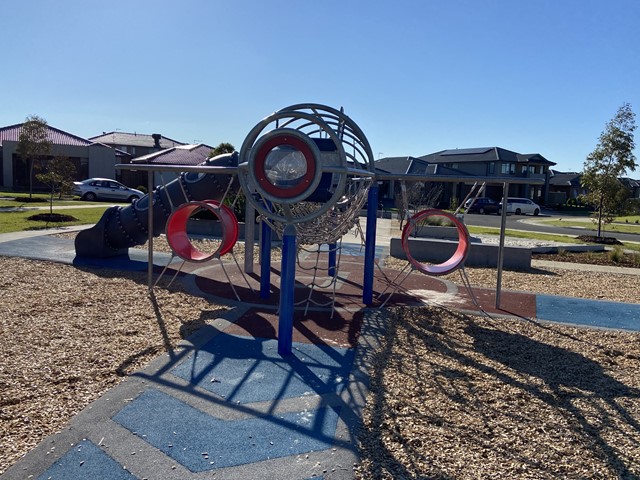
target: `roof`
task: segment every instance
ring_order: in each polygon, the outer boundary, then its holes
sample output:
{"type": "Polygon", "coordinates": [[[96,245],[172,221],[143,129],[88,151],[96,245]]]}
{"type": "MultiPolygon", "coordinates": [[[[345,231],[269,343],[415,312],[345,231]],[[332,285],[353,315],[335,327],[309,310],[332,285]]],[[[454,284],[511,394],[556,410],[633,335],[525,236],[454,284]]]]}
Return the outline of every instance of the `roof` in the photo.
{"type": "Polygon", "coordinates": [[[170,165],[198,165],[206,161],[213,147],[202,144],[197,144],[193,145],[182,145],[175,147],[162,150],[133,159],[131,163],[157,164],[170,165]]]}
{"type": "MultiPolygon", "coordinates": [[[[103,132],[103,134],[98,136],[90,137],[90,140],[103,143],[110,145],[116,145],[153,148],[155,145],[155,140],[152,135],[147,134],[131,133],[116,131],[112,132],[103,132]]],[[[163,136],[160,136],[160,144],[161,148],[169,148],[184,145],[186,144],[163,136]]]]}
{"type": "Polygon", "coordinates": [[[580,186],[581,173],[577,172],[562,172],[551,170],[551,174],[549,180],[549,184],[556,186],[580,186]]]}
{"type": "Polygon", "coordinates": [[[635,188],[640,188],[640,180],[636,180],[628,177],[620,177],[619,180],[628,188],[637,189],[635,188]]]}
{"type": "Polygon", "coordinates": [[[405,157],[386,157],[375,161],[375,168],[386,173],[395,174],[420,174],[425,172],[429,164],[425,161],[411,156],[405,157]]]}
{"type": "MultiPolygon", "coordinates": [[[[51,126],[47,124],[48,139],[52,144],[57,145],[88,146],[93,144],[94,142],[69,133],[51,126]]],[[[23,123],[0,128],[0,147],[4,141],[11,141],[18,142],[19,140],[21,130],[23,123]]]]}
{"type": "Polygon", "coordinates": [[[459,163],[482,162],[513,162],[555,165],[555,163],[548,160],[538,153],[526,154],[522,154],[498,147],[481,147],[477,148],[449,149],[418,157],[430,163],[459,163]]]}

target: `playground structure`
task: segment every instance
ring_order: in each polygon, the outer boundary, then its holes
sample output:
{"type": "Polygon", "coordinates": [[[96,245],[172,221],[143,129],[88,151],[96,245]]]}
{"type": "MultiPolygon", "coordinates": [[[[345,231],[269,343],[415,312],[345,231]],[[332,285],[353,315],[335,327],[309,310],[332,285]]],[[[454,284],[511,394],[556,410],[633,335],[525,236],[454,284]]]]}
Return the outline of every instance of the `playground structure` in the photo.
{"type": "MultiPolygon", "coordinates": [[[[479,196],[481,189],[476,189],[478,177],[445,177],[381,175],[375,172],[372,150],[363,132],[343,111],[316,104],[298,104],[280,110],[262,120],[249,132],[239,152],[218,156],[199,166],[118,165],[148,172],[150,194],[130,206],[109,208],[95,227],[80,233],[76,239],[76,255],[104,257],[126,253],[128,247],[148,241],[148,265],[149,287],[153,289],[153,237],[165,231],[174,255],[186,262],[206,262],[217,259],[231,252],[238,237],[238,223],[232,211],[225,203],[233,203],[239,191],[246,197],[246,219],[253,219],[256,211],[261,218],[260,267],[260,296],[266,299],[270,296],[272,231],[283,241],[279,291],[278,350],[283,355],[291,353],[296,275],[296,255],[306,245],[317,245],[316,253],[325,245],[328,252],[327,272],[334,287],[339,277],[340,242],[343,236],[355,227],[364,246],[364,270],[362,280],[362,304],[374,304],[374,280],[378,191],[377,181],[383,179],[399,181],[475,182],[471,195],[479,196]],[[189,237],[187,222],[200,211],[207,211],[218,219],[222,229],[221,245],[211,254],[194,247],[189,237]],[[176,180],[154,189],[153,182],[154,171],[180,173],[176,180]],[[366,202],[366,232],[359,227],[359,214],[366,202]]],[[[411,268],[427,275],[444,275],[463,267],[469,248],[469,233],[460,218],[439,210],[426,210],[409,218],[403,232],[403,246],[411,268]],[[431,216],[445,217],[452,222],[458,233],[458,247],[450,259],[438,265],[427,265],[412,257],[407,240],[416,225],[431,216]]],[[[244,272],[253,273],[254,222],[246,221],[244,272]]],[[[499,306],[502,262],[499,254],[496,306],[499,306]]],[[[503,209],[499,249],[503,250],[506,209],[503,209]]],[[[503,184],[505,198],[508,192],[509,179],[480,179],[503,184]]],[[[317,264],[309,288],[316,288],[317,264]]],[[[542,181],[535,179],[527,179],[532,184],[542,181]]],[[[310,294],[304,309],[309,308],[310,294]]]]}

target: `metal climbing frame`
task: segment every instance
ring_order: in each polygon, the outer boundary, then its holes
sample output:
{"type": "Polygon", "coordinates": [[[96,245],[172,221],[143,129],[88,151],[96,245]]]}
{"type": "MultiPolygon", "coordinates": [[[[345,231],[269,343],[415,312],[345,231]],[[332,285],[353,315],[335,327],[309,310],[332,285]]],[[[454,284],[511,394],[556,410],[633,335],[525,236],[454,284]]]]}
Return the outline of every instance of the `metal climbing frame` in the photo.
{"type": "MultiPolygon", "coordinates": [[[[376,181],[380,181],[387,180],[391,181],[449,183],[464,183],[474,185],[481,181],[485,184],[495,184],[503,186],[503,202],[506,206],[510,183],[534,185],[544,185],[544,179],[517,177],[517,182],[515,177],[489,177],[467,176],[441,175],[404,175],[376,173],[376,181]]],[[[503,208],[501,214],[501,220],[498,257],[496,289],[496,308],[500,308],[502,276],[504,253],[504,241],[506,225],[507,209],[503,208]]],[[[368,282],[373,282],[374,258],[365,255],[365,276],[364,283],[366,287],[368,282]]],[[[375,248],[375,230],[372,234],[367,230],[366,241],[367,246],[372,245],[371,249],[375,248]]]]}

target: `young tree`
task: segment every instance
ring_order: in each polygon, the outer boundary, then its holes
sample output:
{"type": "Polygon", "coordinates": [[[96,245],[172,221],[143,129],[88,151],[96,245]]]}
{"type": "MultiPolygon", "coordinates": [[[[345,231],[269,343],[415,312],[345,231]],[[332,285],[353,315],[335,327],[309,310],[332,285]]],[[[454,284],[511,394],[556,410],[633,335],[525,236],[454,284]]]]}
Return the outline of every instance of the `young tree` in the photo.
{"type": "Polygon", "coordinates": [[[63,191],[69,191],[73,186],[73,176],[76,171],[74,164],[66,157],[56,157],[46,164],[46,172],[42,173],[36,174],[36,179],[50,187],[50,214],[53,214],[53,198],[57,188],[60,192],[61,195],[63,191]]]}
{"type": "Polygon", "coordinates": [[[596,208],[595,217],[598,225],[597,234],[601,238],[603,220],[606,224],[613,220],[613,214],[616,210],[616,196],[622,186],[617,178],[625,175],[628,170],[634,171],[637,166],[633,151],[635,147],[634,132],[636,128],[635,115],[631,108],[630,104],[626,103],[620,107],[612,120],[608,122],[604,130],[599,137],[599,142],[593,152],[589,154],[584,163],[584,167],[581,184],[588,189],[588,199],[596,208]]]}
{"type": "Polygon", "coordinates": [[[34,162],[50,154],[52,142],[48,140],[48,134],[47,121],[35,115],[32,115],[27,117],[21,128],[17,148],[17,152],[26,165],[29,183],[29,195],[31,200],[33,189],[33,180],[34,162]]]}
{"type": "Polygon", "coordinates": [[[209,158],[210,158],[226,153],[232,153],[235,151],[235,147],[230,143],[226,142],[222,142],[217,146],[213,149],[211,151],[209,154],[209,158]]]}

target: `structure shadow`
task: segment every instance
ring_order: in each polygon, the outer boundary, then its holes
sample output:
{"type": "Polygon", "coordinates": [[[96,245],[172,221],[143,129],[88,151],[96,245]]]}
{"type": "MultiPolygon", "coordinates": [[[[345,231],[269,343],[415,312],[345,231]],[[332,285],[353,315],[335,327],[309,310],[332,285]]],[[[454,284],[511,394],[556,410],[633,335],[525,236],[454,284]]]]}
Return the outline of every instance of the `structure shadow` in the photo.
{"type": "MultiPolygon", "coordinates": [[[[436,396],[453,405],[434,412],[424,409],[411,409],[412,421],[435,431],[448,430],[452,435],[468,430],[469,436],[479,433],[468,425],[454,425],[442,412],[464,411],[490,431],[498,417],[517,426],[520,421],[528,422],[528,410],[520,410],[518,399],[533,398],[535,406],[564,421],[591,457],[601,459],[607,470],[619,478],[636,478],[638,465],[627,449],[624,453],[611,437],[611,425],[618,425],[630,445],[640,446],[640,422],[636,411],[632,412],[627,408],[640,400],[640,390],[614,378],[602,364],[580,353],[581,342],[573,343],[573,348],[563,347],[572,338],[561,332],[549,343],[508,328],[504,321],[475,317],[447,310],[447,320],[461,325],[457,334],[437,313],[445,309],[432,309],[408,322],[402,318],[402,309],[398,309],[396,321],[390,321],[384,347],[377,355],[372,373],[372,393],[368,407],[369,419],[362,436],[367,445],[362,452],[380,472],[392,472],[394,478],[422,478],[414,474],[421,469],[417,459],[424,458],[423,445],[429,442],[428,435],[423,441],[415,443],[394,426],[394,419],[386,430],[379,426],[387,420],[392,403],[398,410],[404,404],[390,401],[394,394],[385,381],[385,368],[401,369],[402,374],[416,376],[415,388],[424,395],[436,396]],[[490,393],[479,391],[484,384],[512,395],[513,408],[497,410],[490,393]],[[395,442],[403,445],[403,459],[416,459],[416,465],[408,469],[396,460],[396,452],[388,450],[389,435],[395,442]],[[402,362],[397,361],[398,352],[395,348],[400,330],[406,344],[401,347],[402,362]],[[488,379],[479,384],[478,375],[488,379]]],[[[494,455],[502,455],[539,472],[545,478],[556,478],[560,474],[552,463],[541,462],[529,451],[522,451],[492,442],[481,436],[462,439],[491,449],[494,455]]],[[[524,331],[536,330],[549,331],[546,326],[530,322],[524,331]]],[[[544,441],[544,435],[532,442],[544,441]]],[[[427,478],[448,478],[435,475],[427,478]]]]}

